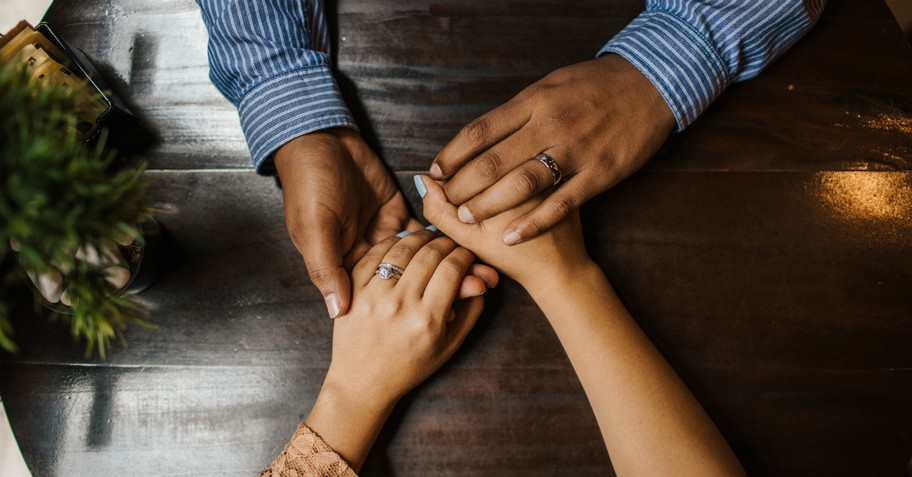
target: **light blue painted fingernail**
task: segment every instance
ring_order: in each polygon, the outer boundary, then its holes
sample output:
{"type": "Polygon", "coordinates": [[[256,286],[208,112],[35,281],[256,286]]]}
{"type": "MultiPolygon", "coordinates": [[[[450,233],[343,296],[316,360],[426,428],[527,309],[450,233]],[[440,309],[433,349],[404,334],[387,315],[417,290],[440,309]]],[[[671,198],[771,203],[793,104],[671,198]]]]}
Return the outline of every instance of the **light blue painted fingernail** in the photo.
{"type": "Polygon", "coordinates": [[[411,233],[412,232],[408,230],[404,230],[396,234],[396,237],[400,238],[404,238],[405,237],[411,233]]]}
{"type": "Polygon", "coordinates": [[[414,179],[416,189],[422,199],[424,198],[427,193],[426,188],[422,180],[420,175],[416,175],[412,178],[414,179]]]}
{"type": "Polygon", "coordinates": [[[439,230],[436,226],[432,225],[428,225],[430,226],[425,227],[425,229],[430,231],[433,232],[439,232],[439,230]]]}

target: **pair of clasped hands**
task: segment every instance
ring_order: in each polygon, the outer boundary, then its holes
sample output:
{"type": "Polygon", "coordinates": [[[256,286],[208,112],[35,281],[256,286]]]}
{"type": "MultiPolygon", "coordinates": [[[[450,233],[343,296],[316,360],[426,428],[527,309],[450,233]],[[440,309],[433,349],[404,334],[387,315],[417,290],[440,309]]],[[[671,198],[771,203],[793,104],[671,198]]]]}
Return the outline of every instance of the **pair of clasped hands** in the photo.
{"type": "Polygon", "coordinates": [[[425,175],[416,175],[414,184],[423,201],[424,217],[439,230],[424,227],[409,214],[404,198],[384,166],[354,130],[334,129],[302,136],[277,150],[275,162],[283,187],[287,227],[334,321],[332,360],[322,388],[305,423],[357,472],[395,403],[434,372],[457,350],[481,314],[485,289],[497,285],[499,271],[520,283],[544,311],[568,354],[592,406],[618,475],[743,475],[735,457],[702,408],[627,313],[602,272],[585,251],[577,206],[628,176],[653,155],[675,124],[666,104],[642,75],[617,57],[612,56],[555,71],[502,106],[470,123],[440,152],[425,175]],[[638,93],[638,107],[627,110],[608,91],[638,93]],[[550,167],[533,158],[544,152],[556,161],[564,177],[557,183],[550,167]],[[403,269],[399,278],[377,274],[383,262],[403,269]]]}

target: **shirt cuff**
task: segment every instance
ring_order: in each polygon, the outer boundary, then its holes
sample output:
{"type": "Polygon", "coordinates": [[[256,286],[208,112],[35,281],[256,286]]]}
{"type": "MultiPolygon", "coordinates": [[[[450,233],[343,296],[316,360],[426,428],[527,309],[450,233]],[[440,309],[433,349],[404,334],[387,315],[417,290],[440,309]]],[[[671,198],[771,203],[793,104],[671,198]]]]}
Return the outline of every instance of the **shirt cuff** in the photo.
{"type": "Polygon", "coordinates": [[[679,132],[694,121],[725,88],[730,82],[730,76],[724,63],[711,42],[692,26],[674,15],[660,11],[643,12],[612,39],[599,51],[598,56],[610,53],[618,54],[643,73],[657,89],[671,108],[677,122],[679,132]]]}
{"type": "Polygon", "coordinates": [[[239,102],[238,109],[241,123],[257,172],[263,175],[276,174],[272,156],[277,149],[294,138],[311,132],[334,127],[347,127],[357,130],[355,122],[343,99],[338,87],[328,66],[321,65],[289,72],[270,79],[254,87],[239,102]]]}

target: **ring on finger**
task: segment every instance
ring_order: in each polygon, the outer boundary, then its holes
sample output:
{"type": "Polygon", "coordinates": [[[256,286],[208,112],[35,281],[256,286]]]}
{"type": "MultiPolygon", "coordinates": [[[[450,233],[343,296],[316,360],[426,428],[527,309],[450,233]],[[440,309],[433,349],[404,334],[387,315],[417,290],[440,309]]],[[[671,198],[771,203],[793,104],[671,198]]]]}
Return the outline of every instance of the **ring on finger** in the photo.
{"type": "Polygon", "coordinates": [[[542,153],[534,157],[534,159],[539,161],[547,167],[551,173],[553,181],[552,186],[558,184],[562,178],[562,174],[560,168],[555,160],[550,156],[546,154],[542,153]]]}
{"type": "Polygon", "coordinates": [[[399,280],[405,270],[402,268],[393,264],[386,262],[379,264],[374,274],[377,275],[384,280],[394,279],[399,280]]]}

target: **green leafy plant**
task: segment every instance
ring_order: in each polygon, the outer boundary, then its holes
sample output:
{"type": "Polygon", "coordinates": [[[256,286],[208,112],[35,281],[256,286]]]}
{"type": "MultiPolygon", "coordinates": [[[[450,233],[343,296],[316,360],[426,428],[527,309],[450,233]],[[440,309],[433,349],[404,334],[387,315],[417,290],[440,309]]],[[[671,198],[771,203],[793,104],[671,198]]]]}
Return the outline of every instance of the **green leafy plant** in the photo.
{"type": "MultiPolygon", "coordinates": [[[[29,77],[19,68],[0,64],[0,262],[10,264],[12,252],[9,241],[17,245],[19,263],[33,274],[59,273],[72,298],[72,314],[60,314],[59,318],[68,321],[74,339],[85,342],[87,356],[95,349],[103,358],[112,338],[122,339],[127,323],[147,324],[145,308],[116,292],[106,283],[104,271],[77,257],[76,251],[87,244],[96,244],[126,236],[139,237],[137,226],[149,213],[146,198],[147,180],[142,174],[143,166],[117,169],[111,167],[116,155],[105,147],[105,134],[91,148],[80,142],[74,133],[79,100],[65,88],[51,84],[30,84],[29,77]]],[[[0,347],[14,352],[9,301],[15,286],[22,290],[23,274],[18,266],[0,267],[0,347]]]]}

